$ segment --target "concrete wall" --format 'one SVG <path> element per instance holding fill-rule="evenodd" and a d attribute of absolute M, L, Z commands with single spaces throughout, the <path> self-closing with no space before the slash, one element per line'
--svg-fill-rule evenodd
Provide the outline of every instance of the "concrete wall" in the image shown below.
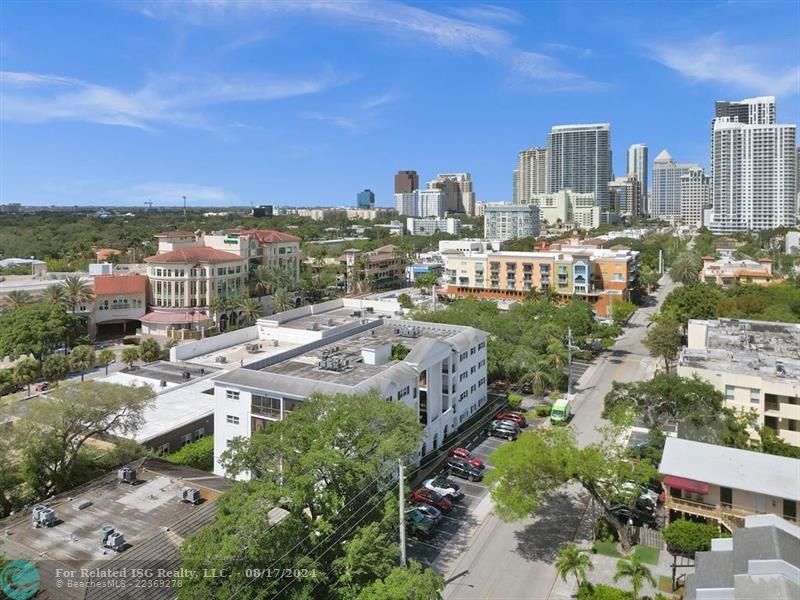
<path fill-rule="evenodd" d="M 228 347 L 258 339 L 258 327 L 254 325 L 234 331 L 206 338 L 192 342 L 181 344 L 170 349 L 170 362 L 176 362 L 182 360 L 188 360 L 194 357 L 220 350 Z"/>

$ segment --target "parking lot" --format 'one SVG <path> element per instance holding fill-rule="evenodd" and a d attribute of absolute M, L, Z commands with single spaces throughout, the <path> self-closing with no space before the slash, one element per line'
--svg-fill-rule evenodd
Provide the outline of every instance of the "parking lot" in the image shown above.
<path fill-rule="evenodd" d="M 492 507 L 487 487 L 482 481 L 472 482 L 453 476 L 448 477 L 457 483 L 464 495 L 456 504 L 450 513 L 442 515 L 433 535 L 424 541 L 409 535 L 407 543 L 408 557 L 434 569 L 440 573 L 447 572 L 448 567 L 469 545 L 471 539 L 482 522 L 491 511 Z M 512 443 L 505 440 L 478 434 L 469 444 L 463 445 L 474 455 L 482 459 L 485 464 L 490 453 L 503 444 Z M 493 467 L 487 463 L 483 473 L 488 473 Z"/>

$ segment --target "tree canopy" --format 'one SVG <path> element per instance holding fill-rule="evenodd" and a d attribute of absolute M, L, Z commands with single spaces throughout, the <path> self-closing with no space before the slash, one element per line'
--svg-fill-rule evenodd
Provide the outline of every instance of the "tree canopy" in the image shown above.
<path fill-rule="evenodd" d="M 57 348 L 74 340 L 85 332 L 85 324 L 78 318 L 66 313 L 62 306 L 46 303 L 34 303 L 0 314 L 0 356 L 8 356 L 13 359 L 29 354 L 41 360 Z"/>

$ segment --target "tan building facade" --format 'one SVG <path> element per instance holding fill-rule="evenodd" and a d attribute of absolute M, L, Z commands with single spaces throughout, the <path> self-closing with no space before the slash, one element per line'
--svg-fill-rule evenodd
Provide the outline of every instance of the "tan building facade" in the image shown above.
<path fill-rule="evenodd" d="M 340 264 L 346 268 L 346 276 L 345 285 L 346 293 L 363 293 L 380 289 L 389 289 L 402 285 L 406 279 L 406 268 L 409 262 L 398 251 L 397 246 L 387 245 L 368 252 L 353 249 L 347 250 L 339 259 Z"/>
<path fill-rule="evenodd" d="M 780 279 L 775 277 L 772 271 L 772 261 L 768 259 L 752 260 L 715 259 L 711 257 L 703 257 L 703 268 L 700 274 L 701 281 L 726 287 L 730 287 L 739 284 L 769 285 L 780 281 Z"/>

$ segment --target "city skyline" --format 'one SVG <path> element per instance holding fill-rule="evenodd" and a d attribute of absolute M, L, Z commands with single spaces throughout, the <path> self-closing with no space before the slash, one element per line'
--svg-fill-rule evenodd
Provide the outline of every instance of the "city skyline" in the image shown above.
<path fill-rule="evenodd" d="M 511 174 L 521 149 L 545 145 L 548 132 L 556 125 L 605 122 L 612 124 L 613 173 L 625 175 L 627 147 L 635 143 L 647 144 L 652 158 L 666 148 L 680 163 L 698 163 L 710 173 L 709 125 L 716 102 L 774 94 L 784 124 L 800 121 L 800 45 L 793 31 L 800 9 L 790 3 L 763 4 L 754 12 L 746 4 L 658 6 L 644 6 L 634 16 L 622 6 L 568 3 L 523 5 L 365 3 L 234 3 L 170 5 L 89 3 L 79 4 L 5 2 L 0 14 L 7 26 L 0 36 L 0 204 L 49 205 L 179 205 L 185 195 L 190 205 L 352 205 L 359 190 L 373 189 L 378 207 L 394 205 L 393 178 L 397 170 L 415 170 L 423 182 L 439 173 L 470 172 L 477 201 L 512 200 Z M 619 42 L 623 34 L 654 20 L 670 24 L 656 36 Z M 430 101 L 430 88 L 446 71 L 448 83 L 437 102 Z M 49 46 L 43 50 L 33 41 L 47 37 Z M 646 102 L 640 92 L 645 81 L 648 90 Z"/>

